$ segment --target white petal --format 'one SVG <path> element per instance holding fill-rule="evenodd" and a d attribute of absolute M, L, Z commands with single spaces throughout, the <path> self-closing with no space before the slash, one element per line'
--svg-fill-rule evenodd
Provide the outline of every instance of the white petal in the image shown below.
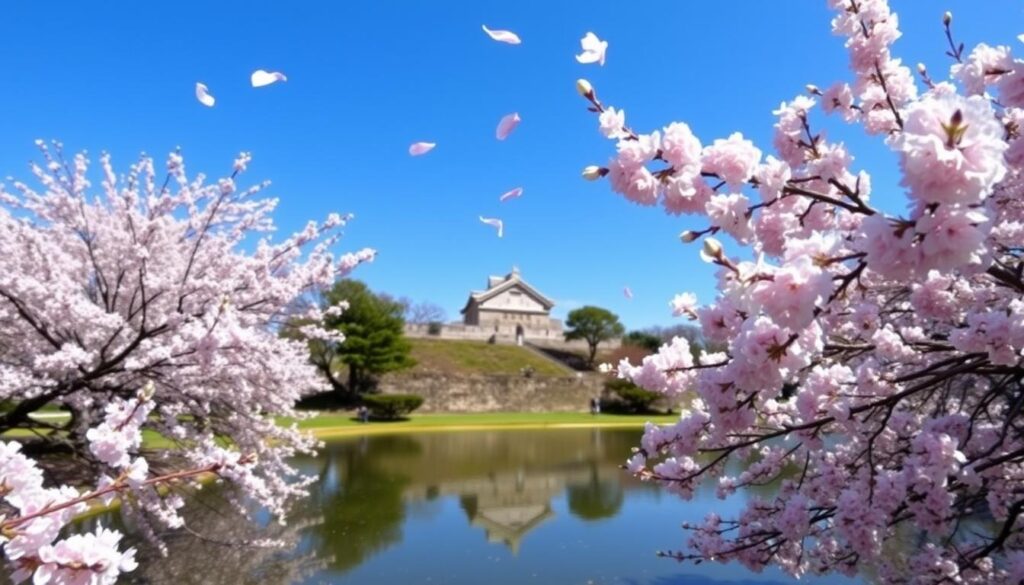
<path fill-rule="evenodd" d="M 213 107 L 215 103 L 215 98 L 209 93 L 206 85 L 202 83 L 196 83 L 195 92 L 196 97 L 201 104 L 208 107 Z"/>
<path fill-rule="evenodd" d="M 436 143 L 422 142 L 416 142 L 410 146 L 408 151 L 411 156 L 419 156 L 425 154 L 435 148 Z"/>
<path fill-rule="evenodd" d="M 495 218 L 487 218 L 480 216 L 480 221 L 485 224 L 497 228 L 497 237 L 502 239 L 503 235 L 503 221 L 499 219 Z"/>
<path fill-rule="evenodd" d="M 605 56 L 608 44 L 606 41 L 602 41 L 592 32 L 588 32 L 580 41 L 583 52 L 576 56 L 577 62 L 585 64 L 594 63 L 598 63 L 603 66 L 605 62 Z"/>
<path fill-rule="evenodd" d="M 499 42 L 503 42 L 508 44 L 517 45 L 521 43 L 520 37 L 511 31 L 503 30 L 491 30 L 486 25 L 482 25 L 482 30 L 494 40 Z"/>
<path fill-rule="evenodd" d="M 261 69 L 254 71 L 251 75 L 251 83 L 252 87 L 261 87 L 269 85 L 279 81 L 287 81 L 287 77 L 283 73 L 277 72 L 269 72 Z"/>
<path fill-rule="evenodd" d="M 626 286 L 623 290 L 623 295 L 624 293 L 625 298 L 630 300 L 633 299 L 633 293 L 630 288 L 630 287 Z"/>
<path fill-rule="evenodd" d="M 522 195 L 523 191 L 523 187 L 518 187 L 507 192 L 500 196 L 499 201 L 504 202 L 510 199 L 518 198 Z"/>

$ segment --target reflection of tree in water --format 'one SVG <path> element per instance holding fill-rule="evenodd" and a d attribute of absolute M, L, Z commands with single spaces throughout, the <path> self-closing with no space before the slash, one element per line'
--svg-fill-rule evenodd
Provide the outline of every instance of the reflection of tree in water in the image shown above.
<path fill-rule="evenodd" d="M 320 519 L 312 514 L 304 521 L 294 521 L 285 526 L 273 521 L 258 521 L 239 512 L 226 502 L 215 486 L 200 491 L 188 505 L 185 516 L 189 528 L 161 536 L 169 554 L 164 558 L 151 543 L 135 542 L 139 567 L 134 571 L 123 576 L 119 582 L 162 585 L 189 585 L 251 584 L 284 585 L 297 582 L 323 568 L 325 563 L 315 551 L 301 545 L 302 533 Z M 87 519 L 84 524 L 124 525 L 122 521 L 114 514 Z M 276 541 L 280 546 L 264 546 L 251 543 L 268 539 Z"/>
<path fill-rule="evenodd" d="M 595 521 L 613 517 L 619 513 L 624 501 L 624 490 L 618 478 L 604 479 L 600 477 L 598 469 L 596 465 L 591 468 L 589 481 L 582 484 L 570 484 L 567 488 L 568 509 L 575 516 L 586 521 Z"/>
<path fill-rule="evenodd" d="M 369 557 L 400 541 L 402 537 L 401 529 L 406 513 L 403 493 L 410 482 L 409 476 L 381 469 L 379 462 L 395 458 L 417 457 L 420 452 L 419 443 L 408 436 L 394 435 L 327 444 L 321 455 L 320 481 L 310 487 L 310 497 L 301 503 L 296 516 L 301 518 L 303 510 L 322 515 L 324 522 L 312 529 L 314 545 L 329 562 L 330 568 L 336 571 L 347 571 L 356 567 Z"/>

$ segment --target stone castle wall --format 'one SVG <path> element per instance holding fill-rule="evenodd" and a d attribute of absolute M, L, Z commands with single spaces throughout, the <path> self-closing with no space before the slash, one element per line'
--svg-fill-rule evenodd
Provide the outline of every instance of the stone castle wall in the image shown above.
<path fill-rule="evenodd" d="M 588 412 L 590 399 L 601 395 L 605 378 L 597 375 L 584 375 L 560 377 L 527 377 L 520 375 L 456 375 L 425 372 L 383 376 L 378 387 L 383 394 L 416 394 L 424 397 L 424 404 L 417 412 Z"/>
<path fill-rule="evenodd" d="M 405 328 L 405 335 L 412 338 L 431 338 L 435 339 L 489 341 L 505 344 L 515 344 L 517 327 L 513 324 L 505 325 L 471 325 L 455 322 L 440 325 L 440 332 L 431 334 L 429 324 L 418 324 L 406 323 Z M 565 341 L 560 321 L 551 319 L 560 326 L 556 328 L 536 329 L 524 328 L 524 340 L 535 345 L 561 349 L 586 350 L 588 346 L 584 340 Z M 620 341 L 616 339 L 600 343 L 600 349 L 613 349 L 619 347 Z"/>

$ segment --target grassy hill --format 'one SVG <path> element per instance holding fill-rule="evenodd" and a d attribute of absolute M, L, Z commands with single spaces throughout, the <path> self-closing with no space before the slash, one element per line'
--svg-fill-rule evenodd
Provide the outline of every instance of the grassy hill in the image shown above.
<path fill-rule="evenodd" d="M 549 376 L 566 376 L 574 374 L 571 370 L 539 355 L 528 349 L 511 345 L 490 344 L 482 341 L 419 339 L 408 339 L 412 345 L 412 356 L 418 363 L 412 371 L 424 371 L 460 374 L 519 374 L 524 367 L 532 367 L 536 375 Z"/>

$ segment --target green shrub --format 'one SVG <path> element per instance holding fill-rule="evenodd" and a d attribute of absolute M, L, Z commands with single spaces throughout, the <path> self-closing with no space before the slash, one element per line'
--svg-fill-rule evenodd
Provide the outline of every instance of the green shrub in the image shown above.
<path fill-rule="evenodd" d="M 302 398 L 296 403 L 296 408 L 300 410 L 345 410 L 353 408 L 358 405 L 358 398 L 332 390 L 331 391 L 309 395 Z"/>
<path fill-rule="evenodd" d="M 618 379 L 608 380 L 605 385 L 606 393 L 611 395 L 606 402 L 605 409 L 612 412 L 643 413 L 651 412 L 653 404 L 662 397 L 659 393 L 653 392 L 639 387 L 626 380 Z"/>
<path fill-rule="evenodd" d="M 391 420 L 401 418 L 419 408 L 424 400 L 422 396 L 410 394 L 363 395 L 363 403 L 369 410 L 373 418 Z"/>
<path fill-rule="evenodd" d="M 428 322 L 428 325 L 427 333 L 433 336 L 437 336 L 441 335 L 443 326 L 441 322 L 435 321 Z"/>

